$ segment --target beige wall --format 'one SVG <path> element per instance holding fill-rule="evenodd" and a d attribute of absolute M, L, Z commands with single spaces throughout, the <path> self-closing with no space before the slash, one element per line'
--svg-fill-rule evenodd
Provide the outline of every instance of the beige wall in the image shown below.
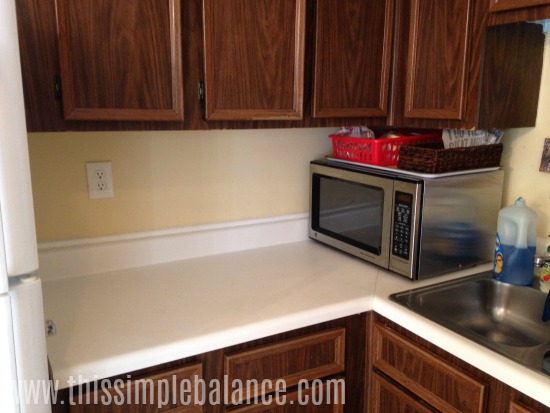
<path fill-rule="evenodd" d="M 504 150 L 501 164 L 505 170 L 505 190 L 503 200 L 503 205 L 511 205 L 517 197 L 522 196 L 526 199 L 528 205 L 538 213 L 537 237 L 547 237 L 550 232 L 550 173 L 540 172 L 539 170 L 544 140 L 546 138 L 550 138 L 550 35 L 546 35 L 546 40 L 542 84 L 539 100 L 537 123 L 535 128 L 507 130 L 504 137 Z"/>
<path fill-rule="evenodd" d="M 306 212 L 308 203 L 308 161 L 330 152 L 330 140 L 326 137 L 335 128 L 272 130 L 86 133 L 63 133 L 29 134 L 29 142 L 38 238 L 42 241 L 97 236 L 234 220 Z M 505 131 L 502 165 L 506 172 L 504 205 L 509 205 L 520 195 L 538 212 L 538 237 L 550 235 L 550 173 L 538 172 L 544 137 L 550 137 L 550 41 L 546 38 L 545 61 L 537 127 Z M 115 196 L 111 199 L 89 200 L 87 194 L 85 161 L 112 160 Z"/>
<path fill-rule="evenodd" d="M 40 241 L 98 236 L 183 226 L 306 212 L 308 207 L 308 161 L 331 152 L 329 135 L 335 128 L 271 130 L 85 133 L 51 133 L 29 134 L 29 146 L 38 237 Z M 85 161 L 112 160 L 114 198 L 88 200 Z"/>

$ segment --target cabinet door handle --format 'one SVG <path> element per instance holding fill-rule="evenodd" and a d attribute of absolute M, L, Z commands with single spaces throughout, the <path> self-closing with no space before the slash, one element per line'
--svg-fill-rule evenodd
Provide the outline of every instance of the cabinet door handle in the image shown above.
<path fill-rule="evenodd" d="M 205 102 L 204 101 L 204 81 L 200 80 L 202 81 L 198 81 L 197 89 L 198 93 L 198 101 L 201 103 Z"/>
<path fill-rule="evenodd" d="M 54 95 L 56 100 L 61 100 L 62 98 L 61 80 L 60 75 L 56 74 L 54 77 Z"/>

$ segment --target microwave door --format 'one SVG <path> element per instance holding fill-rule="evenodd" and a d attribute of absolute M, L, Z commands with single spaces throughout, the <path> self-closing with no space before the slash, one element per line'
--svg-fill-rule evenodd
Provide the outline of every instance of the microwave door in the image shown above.
<path fill-rule="evenodd" d="M 393 181 L 383 178 L 350 171 L 313 165 L 311 200 L 311 218 L 310 237 L 388 269 L 389 245 L 389 237 L 387 237 L 391 223 L 391 201 Z"/>

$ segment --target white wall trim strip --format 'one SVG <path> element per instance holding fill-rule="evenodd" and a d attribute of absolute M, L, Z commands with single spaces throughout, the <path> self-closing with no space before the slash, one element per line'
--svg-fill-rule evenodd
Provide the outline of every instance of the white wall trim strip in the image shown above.
<path fill-rule="evenodd" d="M 228 222 L 216 224 L 202 225 L 120 235 L 38 243 L 40 269 L 39 273 L 43 280 L 49 280 L 101 273 L 181 260 L 301 241 L 307 239 L 308 213 L 302 213 L 275 217 Z"/>

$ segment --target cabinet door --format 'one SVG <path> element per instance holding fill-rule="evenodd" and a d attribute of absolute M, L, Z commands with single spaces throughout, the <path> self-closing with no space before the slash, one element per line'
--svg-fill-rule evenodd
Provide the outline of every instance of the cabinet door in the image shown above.
<path fill-rule="evenodd" d="M 196 386 L 201 386 L 202 374 L 202 363 L 197 363 L 174 369 L 161 373 L 137 379 L 126 378 L 109 381 L 102 380 L 96 389 L 76 395 L 72 395 L 68 401 L 70 405 L 70 413 L 157 413 L 161 412 L 172 413 L 201 413 L 203 410 L 201 401 L 195 397 L 200 397 L 202 389 Z"/>
<path fill-rule="evenodd" d="M 224 373 L 230 383 L 246 383 L 251 384 L 243 394 L 235 393 L 237 398 L 232 397 L 231 403 L 237 404 L 245 400 L 247 394 L 253 398 L 264 396 L 266 392 L 274 392 L 276 388 L 251 385 L 268 380 L 274 383 L 284 381 L 285 387 L 289 388 L 297 385 L 304 381 L 309 381 L 318 379 L 338 373 L 342 373 L 345 369 L 345 328 L 339 328 L 279 342 L 268 345 L 236 352 L 225 356 Z"/>
<path fill-rule="evenodd" d="M 388 112 L 387 108 L 394 18 L 393 0 L 380 1 L 367 0 L 318 0 L 316 4 L 315 65 L 313 101 L 313 117 L 386 117 Z"/>
<path fill-rule="evenodd" d="M 70 120 L 183 120 L 183 97 L 180 0 L 141 0 L 132 2 L 125 0 L 56 0 L 59 31 L 59 46 L 64 117 Z"/>
<path fill-rule="evenodd" d="M 231 410 L 231 413 L 339 413 L 343 413 L 345 401 L 345 381 L 340 376 L 326 381 L 317 380 L 298 390 L 289 392 L 262 397 L 261 402 L 254 404 L 250 404 Z"/>
<path fill-rule="evenodd" d="M 388 381 L 381 376 L 375 373 L 372 380 L 372 388 L 371 409 L 372 413 L 400 412 L 415 413 L 432 413 L 435 411 L 413 398 L 401 390 L 394 384 Z"/>
<path fill-rule="evenodd" d="M 301 119 L 303 111 L 304 44 L 305 38 L 305 0 L 203 0 L 206 120 L 219 120 Z"/>
<path fill-rule="evenodd" d="M 382 372 L 438 410 L 447 411 L 481 413 L 484 407 L 487 391 L 486 385 L 470 377 L 463 372 L 435 356 L 425 351 L 386 327 L 376 324 L 374 329 L 373 346 L 373 366 Z"/>
<path fill-rule="evenodd" d="M 489 11 L 493 12 L 497 11 L 506 10 L 516 9 L 533 6 L 546 5 L 550 4 L 550 0 L 489 0 L 490 2 Z"/>
<path fill-rule="evenodd" d="M 529 409 L 511 400 L 508 413 L 532 413 L 535 411 L 533 410 Z"/>
<path fill-rule="evenodd" d="M 405 80 L 404 87 L 404 103 L 395 114 L 395 124 L 406 124 L 406 119 L 462 120 L 464 116 L 468 74 L 468 64 L 470 56 L 471 10 L 472 0 L 413 0 L 399 2 L 400 15 L 398 24 L 402 26 L 402 33 L 405 38 L 398 38 L 396 43 L 400 49 L 406 44 L 408 50 L 396 54 L 395 68 Z M 395 89 L 394 94 L 403 92 Z"/>

